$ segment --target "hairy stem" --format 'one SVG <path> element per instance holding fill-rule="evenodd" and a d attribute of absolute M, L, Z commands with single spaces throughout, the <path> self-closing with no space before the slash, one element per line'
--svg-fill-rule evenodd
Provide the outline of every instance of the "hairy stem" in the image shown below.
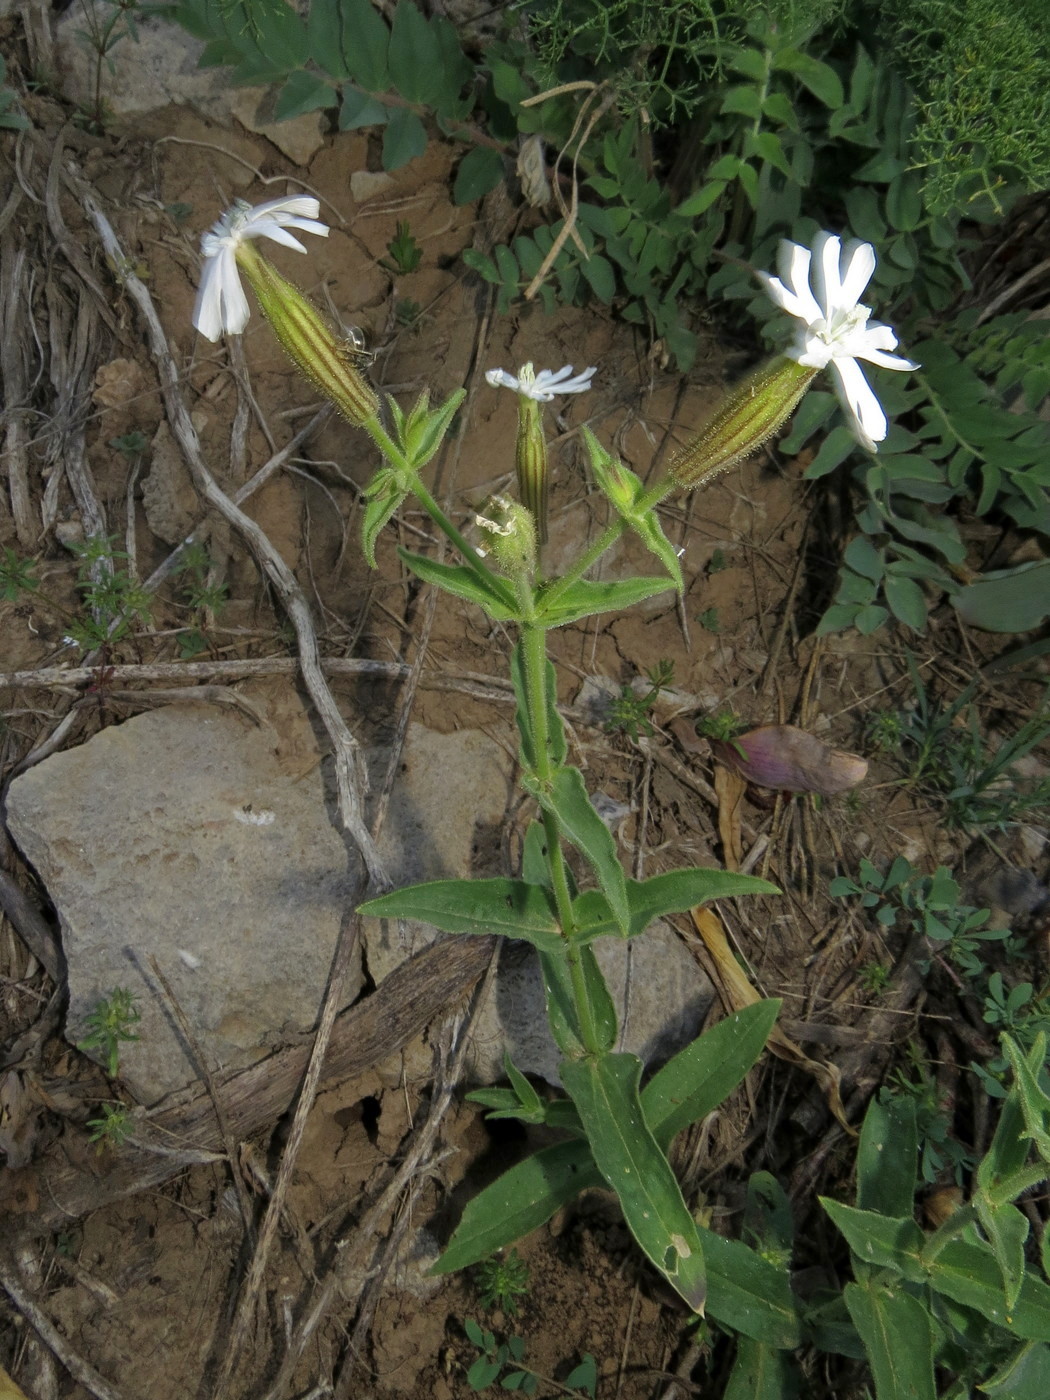
<path fill-rule="evenodd" d="M 574 1000 L 582 1042 L 590 1053 L 597 1054 L 601 1052 L 594 1011 L 585 979 L 580 951 L 572 940 L 574 924 L 568 874 L 563 851 L 561 825 L 555 813 L 544 808 L 542 817 L 546 838 L 548 868 L 568 963 Z M 551 758 L 548 719 L 546 629 L 538 624 L 526 623 L 522 625 L 521 638 L 528 726 L 535 756 L 535 776 L 542 785 L 548 786 L 554 778 L 554 765 Z"/>

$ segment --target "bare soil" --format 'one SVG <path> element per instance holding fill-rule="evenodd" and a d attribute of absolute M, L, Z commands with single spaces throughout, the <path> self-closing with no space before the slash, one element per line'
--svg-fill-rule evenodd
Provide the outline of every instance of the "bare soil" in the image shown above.
<path fill-rule="evenodd" d="M 238 353 L 197 339 L 191 327 L 199 234 L 236 195 L 257 202 L 294 188 L 316 192 L 334 231 L 304 259 L 267 248 L 281 268 L 370 339 L 375 383 L 405 404 L 426 387 L 435 399 L 466 383 L 471 393 L 430 485 L 464 521 L 510 479 L 516 405 L 483 383 L 488 367 L 599 365 L 593 394 L 555 404 L 553 563 L 604 521 L 604 504 L 587 479 L 577 432 L 583 421 L 646 478 L 703 418 L 722 385 L 747 365 L 746 329 L 715 324 L 691 373 L 675 374 L 639 333 L 592 311 L 524 308 L 496 317 L 488 288 L 466 273 L 460 253 L 500 238 L 527 214 L 495 200 L 459 209 L 449 199 L 455 150 L 437 142 L 363 204 L 349 197 L 352 174 L 380 166 L 368 135 L 337 134 L 303 171 L 258 136 L 218 129 L 180 109 L 101 136 L 84 135 L 42 101 L 33 118 L 51 136 L 18 143 L 20 180 L 42 200 L 59 139 L 94 189 L 159 308 L 210 468 L 232 493 L 320 407 L 255 314 Z M 806 459 L 782 461 L 773 449 L 664 512 L 688 581 L 685 597 L 556 634 L 561 699 L 573 706 L 587 677 L 628 684 L 664 658 L 673 661 L 677 706 L 689 715 L 729 706 L 748 723 L 795 722 L 873 761 L 858 792 L 822 804 L 750 791 L 740 809 L 742 848 L 785 894 L 725 910 L 723 918 L 762 992 L 784 998 L 784 1025 L 812 1057 L 837 1063 L 852 1123 L 909 1039 L 933 1067 L 941 1096 L 960 1095 L 959 1130 L 979 1139 L 972 1094 L 958 1074 L 984 1037 L 973 1001 L 948 976 L 918 977 L 899 936 L 882 934 L 826 895 L 828 878 L 903 851 L 927 870 L 944 861 L 965 875 L 976 854 L 939 826 L 935 807 L 902 785 L 896 757 L 869 751 L 867 719 L 908 699 L 903 646 L 915 649 L 931 690 L 954 696 L 993 648 L 940 611 L 923 640 L 888 632 L 814 640 L 849 518 L 844 490 L 802 480 Z M 644 1267 L 607 1200 L 589 1197 L 519 1246 L 532 1280 L 519 1317 L 484 1313 L 471 1277 L 422 1277 L 468 1196 L 529 1147 L 523 1132 L 495 1132 L 456 1091 L 411 1182 L 373 1218 L 369 1213 L 412 1148 L 437 1090 L 402 1071 L 443 1043 L 442 1014 L 428 1037 L 317 1094 L 297 1160 L 249 1337 L 224 1399 L 268 1396 L 287 1343 L 334 1272 L 340 1279 L 281 1394 L 453 1399 L 471 1394 L 464 1374 L 476 1355 L 461 1326 L 471 1316 L 500 1335 L 519 1334 L 546 1395 L 586 1351 L 598 1360 L 600 1398 L 630 1400 L 687 1393 L 691 1367 L 703 1361 L 706 1395 L 720 1395 L 732 1348 L 715 1333 L 693 1346 L 687 1322 Z M 74 1215 L 45 1237 L 20 1232 L 20 1217 L 47 1207 L 45 1166 L 70 1163 L 104 1183 L 116 1154 L 94 1151 L 84 1123 L 114 1088 L 62 1038 L 54 985 L 9 924 L 0 933 L 0 1047 L 28 1102 L 21 1156 L 0 1184 L 10 1248 L 3 1266 L 58 1333 L 44 1340 L 15 1298 L 0 1306 L 0 1359 L 30 1397 L 192 1400 L 213 1395 L 249 1250 L 227 1160 L 185 1166 L 167 1182 Z M 167 540 L 150 530 L 129 460 L 111 442 L 137 429 L 151 441 L 164 419 L 155 364 L 78 202 L 67 187 L 56 197 L 79 261 L 55 237 L 43 205 L 27 197 L 4 232 L 4 261 L 21 246 L 37 275 L 22 343 L 34 392 L 28 473 L 36 519 L 51 518 L 34 548 L 49 599 L 75 609 L 74 561 L 60 542 L 83 527 L 83 511 L 65 477 L 60 433 L 83 426 L 88 470 L 110 533 L 133 541 L 137 574 L 145 579 L 201 514 L 187 474 L 172 473 Z M 362 492 L 376 464 L 366 439 L 331 416 L 246 506 L 308 591 L 325 655 L 411 662 L 465 682 L 459 691 L 418 688 L 411 717 L 437 730 L 481 726 L 514 750 L 510 709 L 469 689 L 478 676 L 505 677 L 510 638 L 474 609 L 428 595 L 399 564 L 395 546 L 432 547 L 426 518 L 408 509 L 385 533 L 373 573 L 356 545 Z M 801 1230 L 797 1268 L 807 1277 L 840 1278 L 846 1260 L 815 1206 L 815 1191 L 848 1191 L 852 1149 L 812 1076 L 768 1055 L 718 1115 L 679 1143 L 678 1164 L 691 1201 L 716 1228 L 737 1235 L 747 1174 L 769 1169 L 791 1188 Z M 645 873 L 724 858 L 711 757 L 675 737 L 665 697 L 653 737 L 638 743 L 575 720 L 573 736 L 589 782 L 633 809 L 622 833 L 627 862 Z M 287 628 L 250 555 L 222 522 L 205 521 L 209 557 L 230 598 L 217 617 L 191 617 L 177 582 L 160 588 L 151 621 L 106 657 L 107 665 L 179 661 L 179 636 L 199 625 L 205 662 L 290 654 Z M 60 742 L 74 745 L 146 704 L 147 684 L 122 683 L 116 698 L 101 669 L 93 686 L 4 689 L 3 762 L 7 775 L 73 714 Z M 4 670 L 49 667 L 69 658 L 62 613 L 23 599 L 0 604 Z M 238 1171 L 258 1225 L 286 1146 L 288 1116 L 282 1113 L 238 1145 Z M 401 703 L 396 683 L 337 679 L 332 684 L 355 734 L 390 739 Z M 398 277 L 381 265 L 398 224 L 407 220 L 424 253 L 418 271 Z M 985 702 L 1009 728 L 1034 700 L 1019 686 L 990 691 Z M 1045 877 L 1035 843 L 1005 835 L 998 854 Z M 813 1374 L 811 1395 L 856 1393 L 857 1377 L 844 1362 L 837 1377 Z M 859 973 L 876 961 L 890 969 L 890 987 L 876 997 Z M 604 566 L 610 574 L 647 564 L 630 542 Z M 5 200 L 14 188 L 15 137 L 2 136 Z M 37 899 L 44 898 L 9 846 L 4 867 Z M 523 814 L 512 809 L 501 841 L 511 861 Z M 86 358 L 72 366 L 78 315 L 89 329 Z M 22 551 L 10 516 L 0 513 L 0 543 Z M 680 930 L 707 969 L 711 962 L 688 919 Z M 278 695 L 291 678 L 250 681 Z M 368 1250 L 352 1243 L 368 1220 Z"/>

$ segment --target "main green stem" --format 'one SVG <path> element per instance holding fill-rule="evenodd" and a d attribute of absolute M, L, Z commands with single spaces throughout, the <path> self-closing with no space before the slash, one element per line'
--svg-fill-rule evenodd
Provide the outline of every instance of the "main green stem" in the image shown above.
<path fill-rule="evenodd" d="M 600 1054 L 601 1048 L 594 1012 L 583 968 L 580 949 L 572 940 L 574 925 L 568 875 L 563 852 L 561 826 L 556 814 L 544 808 L 542 817 L 546 838 L 548 865 L 558 918 L 562 933 L 582 1042 L 589 1053 Z M 550 787 L 555 771 L 550 750 L 551 739 L 548 724 L 546 629 L 537 623 L 523 622 L 521 628 L 521 645 L 526 697 L 528 730 L 531 735 L 535 761 L 535 777 L 542 787 Z"/>

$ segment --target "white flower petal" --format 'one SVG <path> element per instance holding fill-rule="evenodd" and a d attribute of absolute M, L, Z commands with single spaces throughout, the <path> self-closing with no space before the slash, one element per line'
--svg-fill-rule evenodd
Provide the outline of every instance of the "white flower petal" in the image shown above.
<path fill-rule="evenodd" d="M 320 203 L 314 196 L 281 196 L 251 208 L 251 217 L 253 221 L 267 218 L 285 222 L 291 218 L 304 218 L 316 220 L 320 210 Z"/>
<path fill-rule="evenodd" d="M 863 349 L 857 351 L 856 358 L 861 358 L 882 368 L 898 371 L 913 371 L 920 368 L 920 364 L 903 357 L 889 354 L 868 345 Z"/>
<path fill-rule="evenodd" d="M 580 393 L 591 389 L 591 379 L 597 367 L 591 367 L 572 377 L 572 365 L 563 366 L 559 371 L 543 370 L 533 374 L 531 364 L 520 369 L 517 379 L 501 369 L 487 370 L 485 378 L 492 387 L 503 387 L 511 389 L 522 397 L 545 403 L 550 402 L 558 395 Z"/>
<path fill-rule="evenodd" d="M 307 250 L 304 244 L 284 227 L 276 224 L 271 223 L 267 227 L 244 233 L 245 238 L 251 238 L 264 237 L 282 246 L 290 248 L 305 254 Z"/>
<path fill-rule="evenodd" d="M 831 360 L 831 368 L 837 379 L 841 399 L 852 421 L 851 426 L 860 443 L 873 453 L 877 450 L 877 443 L 885 439 L 888 429 L 887 419 L 877 397 L 867 381 L 856 360 L 848 357 Z"/>
<path fill-rule="evenodd" d="M 238 334 L 244 330 L 250 315 L 250 308 L 241 284 L 236 261 L 237 248 L 242 241 L 262 237 L 304 253 L 308 250 L 288 229 L 293 228 L 327 237 L 330 229 L 316 219 L 320 206 L 315 197 L 291 196 L 268 201 L 254 208 L 240 199 L 201 237 L 201 248 L 205 258 L 193 318 L 195 327 L 210 340 L 217 341 L 223 333 Z"/>
<path fill-rule="evenodd" d="M 844 250 L 843 258 L 846 264 L 846 272 L 841 284 L 841 299 L 844 304 L 852 307 L 858 303 L 873 275 L 876 264 L 875 254 L 872 245 L 858 240 L 851 240 Z"/>
<path fill-rule="evenodd" d="M 249 320 L 250 309 L 240 281 L 234 249 L 226 245 L 204 263 L 193 316 L 193 324 L 205 337 L 213 342 L 219 341 L 223 333 L 240 334 Z"/>
<path fill-rule="evenodd" d="M 501 368 L 487 370 L 485 377 L 487 382 L 493 387 L 504 387 L 517 392 L 519 388 L 519 380 Z"/>
<path fill-rule="evenodd" d="M 795 303 L 795 309 L 790 313 L 808 322 L 820 320 L 825 312 L 814 296 L 811 285 L 812 275 L 812 254 L 808 248 L 782 239 L 778 254 L 778 267 Z"/>
<path fill-rule="evenodd" d="M 834 316 L 843 306 L 842 289 L 840 274 L 841 240 L 837 236 L 823 231 L 814 241 L 812 282 L 815 299 L 821 309 L 823 319 L 830 323 Z"/>
<path fill-rule="evenodd" d="M 772 300 L 800 323 L 786 355 L 804 366 L 819 369 L 830 367 L 835 374 L 837 390 L 859 441 L 872 452 L 886 436 L 888 429 L 885 413 L 857 361 L 863 360 L 891 370 L 904 371 L 919 367 L 902 356 L 887 353 L 897 347 L 897 338 L 891 327 L 870 320 L 871 310 L 859 301 L 870 281 L 876 265 L 874 249 L 863 241 L 851 240 L 844 249 L 838 235 L 821 231 L 814 240 L 812 249 L 784 241 L 778 251 L 779 279 L 759 274 Z"/>

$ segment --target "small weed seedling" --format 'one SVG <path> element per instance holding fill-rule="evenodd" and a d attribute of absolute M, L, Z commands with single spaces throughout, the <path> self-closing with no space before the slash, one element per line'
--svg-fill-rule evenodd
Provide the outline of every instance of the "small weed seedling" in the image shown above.
<path fill-rule="evenodd" d="M 912 1112 L 916 1126 L 919 1169 L 922 1182 L 931 1186 L 949 1172 L 956 1184 L 963 1184 L 974 1164 L 974 1157 L 952 1133 L 949 1115 L 939 1098 L 937 1083 L 928 1063 L 917 1045 L 911 1042 L 906 1049 L 911 1063 L 910 1069 L 900 1068 L 891 1073 L 888 1086 L 881 1091 L 880 1102 L 889 1106 L 895 1098 L 905 1097 L 913 1102 Z"/>
<path fill-rule="evenodd" d="M 423 309 L 420 303 L 408 298 L 397 300 L 395 307 L 395 320 L 398 325 L 407 329 L 418 328 L 423 314 Z"/>
<path fill-rule="evenodd" d="M 641 733 L 651 737 L 655 732 L 649 716 L 660 691 L 669 687 L 673 682 L 674 669 L 673 662 L 665 658 L 645 673 L 651 688 L 643 695 L 636 694 L 630 686 L 622 686 L 620 695 L 612 702 L 606 728 L 610 732 L 624 732 L 635 742 Z"/>
<path fill-rule="evenodd" d="M 890 983 L 892 973 L 890 967 L 885 963 L 878 961 L 871 961 L 861 967 L 858 971 L 858 977 L 865 990 L 873 997 L 881 996 Z"/>
<path fill-rule="evenodd" d="M 494 1333 L 482 1328 L 474 1319 L 465 1319 L 463 1326 L 469 1340 L 481 1353 L 467 1372 L 467 1383 L 474 1392 L 484 1390 L 498 1381 L 502 1389 L 530 1395 L 535 1393 L 541 1381 L 561 1395 L 594 1397 L 597 1379 L 597 1368 L 593 1357 L 588 1353 L 561 1383 L 530 1369 L 524 1362 L 524 1339 L 515 1335 L 499 1343 Z"/>
<path fill-rule="evenodd" d="M 210 621 L 219 618 L 228 598 L 228 590 L 224 582 L 211 580 L 212 561 L 203 545 L 194 543 L 184 550 L 182 564 L 185 604 L 194 614 L 194 625 L 180 635 L 178 641 L 180 653 L 183 659 L 190 659 L 206 649 L 209 644 L 206 630 Z"/>
<path fill-rule="evenodd" d="M 984 973 L 984 963 L 978 953 L 983 943 L 1004 943 L 1011 938 L 1010 930 L 986 928 L 989 911 L 962 904 L 960 887 L 946 867 L 939 867 L 932 876 L 921 875 L 904 857 L 897 857 L 886 873 L 882 875 L 866 857 L 860 861 L 857 882 L 845 876 L 836 877 L 829 883 L 829 893 L 834 897 L 859 896 L 861 908 L 871 910 L 877 923 L 886 928 L 892 928 L 902 913 L 913 929 L 924 934 L 931 952 L 940 960 L 946 959 L 966 977 L 973 978 Z M 920 967 L 924 974 L 929 970 L 931 960 L 927 959 Z"/>
<path fill-rule="evenodd" d="M 116 561 L 128 558 L 124 552 L 114 549 L 112 542 L 101 536 L 94 536 L 74 546 L 73 551 L 80 560 L 76 583 L 82 597 L 84 615 L 68 624 L 71 639 L 87 650 L 105 647 L 125 637 L 136 622 L 149 623 L 152 604 L 151 595 L 124 569 L 116 567 Z"/>
<path fill-rule="evenodd" d="M 22 559 L 11 547 L 5 547 L 0 556 L 0 601 L 16 602 L 23 593 L 34 593 L 40 585 L 34 574 L 34 561 L 27 559 Z"/>
<path fill-rule="evenodd" d="M 99 1152 L 104 1151 L 107 1147 L 118 1148 L 126 1143 L 133 1131 L 134 1126 L 131 1111 L 124 1103 L 102 1103 L 100 1107 L 100 1117 L 88 1120 L 87 1126 L 90 1131 L 90 1140 L 96 1144 Z"/>
<path fill-rule="evenodd" d="M 418 269 L 422 260 L 422 249 L 416 240 L 407 222 L 398 222 L 395 235 L 386 246 L 391 258 L 380 260 L 380 265 L 398 275 L 407 275 Z"/>
<path fill-rule="evenodd" d="M 107 0 L 106 4 L 95 7 L 85 6 L 83 11 L 88 27 L 75 32 L 80 45 L 93 54 L 94 78 L 93 101 L 87 115 L 92 129 L 100 131 L 104 128 L 107 116 L 105 104 L 102 96 L 103 66 L 112 74 L 113 70 L 112 50 L 124 39 L 131 37 L 137 44 L 138 38 L 135 20 L 139 8 L 138 0 Z"/>
<path fill-rule="evenodd" d="M 139 1040 L 139 1035 L 132 1029 L 141 1019 L 141 1014 L 136 1005 L 137 997 L 127 988 L 115 987 L 107 998 L 102 998 L 85 1020 L 90 1033 L 78 1043 L 78 1048 L 85 1050 L 93 1049 L 101 1051 L 105 1057 L 107 1075 L 112 1079 L 117 1078 L 119 1070 L 119 1052 L 121 1043 Z"/>
<path fill-rule="evenodd" d="M 1037 712 L 1015 732 L 994 745 L 987 742 L 976 703 L 977 683 L 971 683 L 944 709 L 931 701 L 913 659 L 908 656 L 909 670 L 916 696 L 915 706 L 894 716 L 882 716 L 879 732 L 892 735 L 909 767 L 908 783 L 928 792 L 943 804 L 946 824 L 961 829 L 1000 829 L 1050 809 L 1050 778 L 1029 783 L 1018 780 L 1014 770 L 1018 762 L 1050 737 L 1050 704 L 1046 695 Z"/>
<path fill-rule="evenodd" d="M 504 1257 L 494 1256 L 482 1261 L 475 1269 L 475 1281 L 479 1302 L 487 1309 L 499 1309 L 513 1318 L 518 1313 L 520 1300 L 527 1296 L 529 1289 L 529 1274 L 527 1266 L 515 1247 Z"/>
<path fill-rule="evenodd" d="M 1024 982 L 1008 987 L 1001 972 L 995 971 L 989 977 L 984 989 L 983 1019 L 1000 1038 L 1008 1036 L 1025 1055 L 1030 1054 L 1038 1040 L 1050 1034 L 1050 987 L 1045 986 L 1038 993 L 1031 982 Z M 971 1062 L 971 1068 L 990 1097 L 997 1099 L 1005 1097 L 1010 1064 L 1006 1056 L 1000 1053 L 981 1064 Z"/>

